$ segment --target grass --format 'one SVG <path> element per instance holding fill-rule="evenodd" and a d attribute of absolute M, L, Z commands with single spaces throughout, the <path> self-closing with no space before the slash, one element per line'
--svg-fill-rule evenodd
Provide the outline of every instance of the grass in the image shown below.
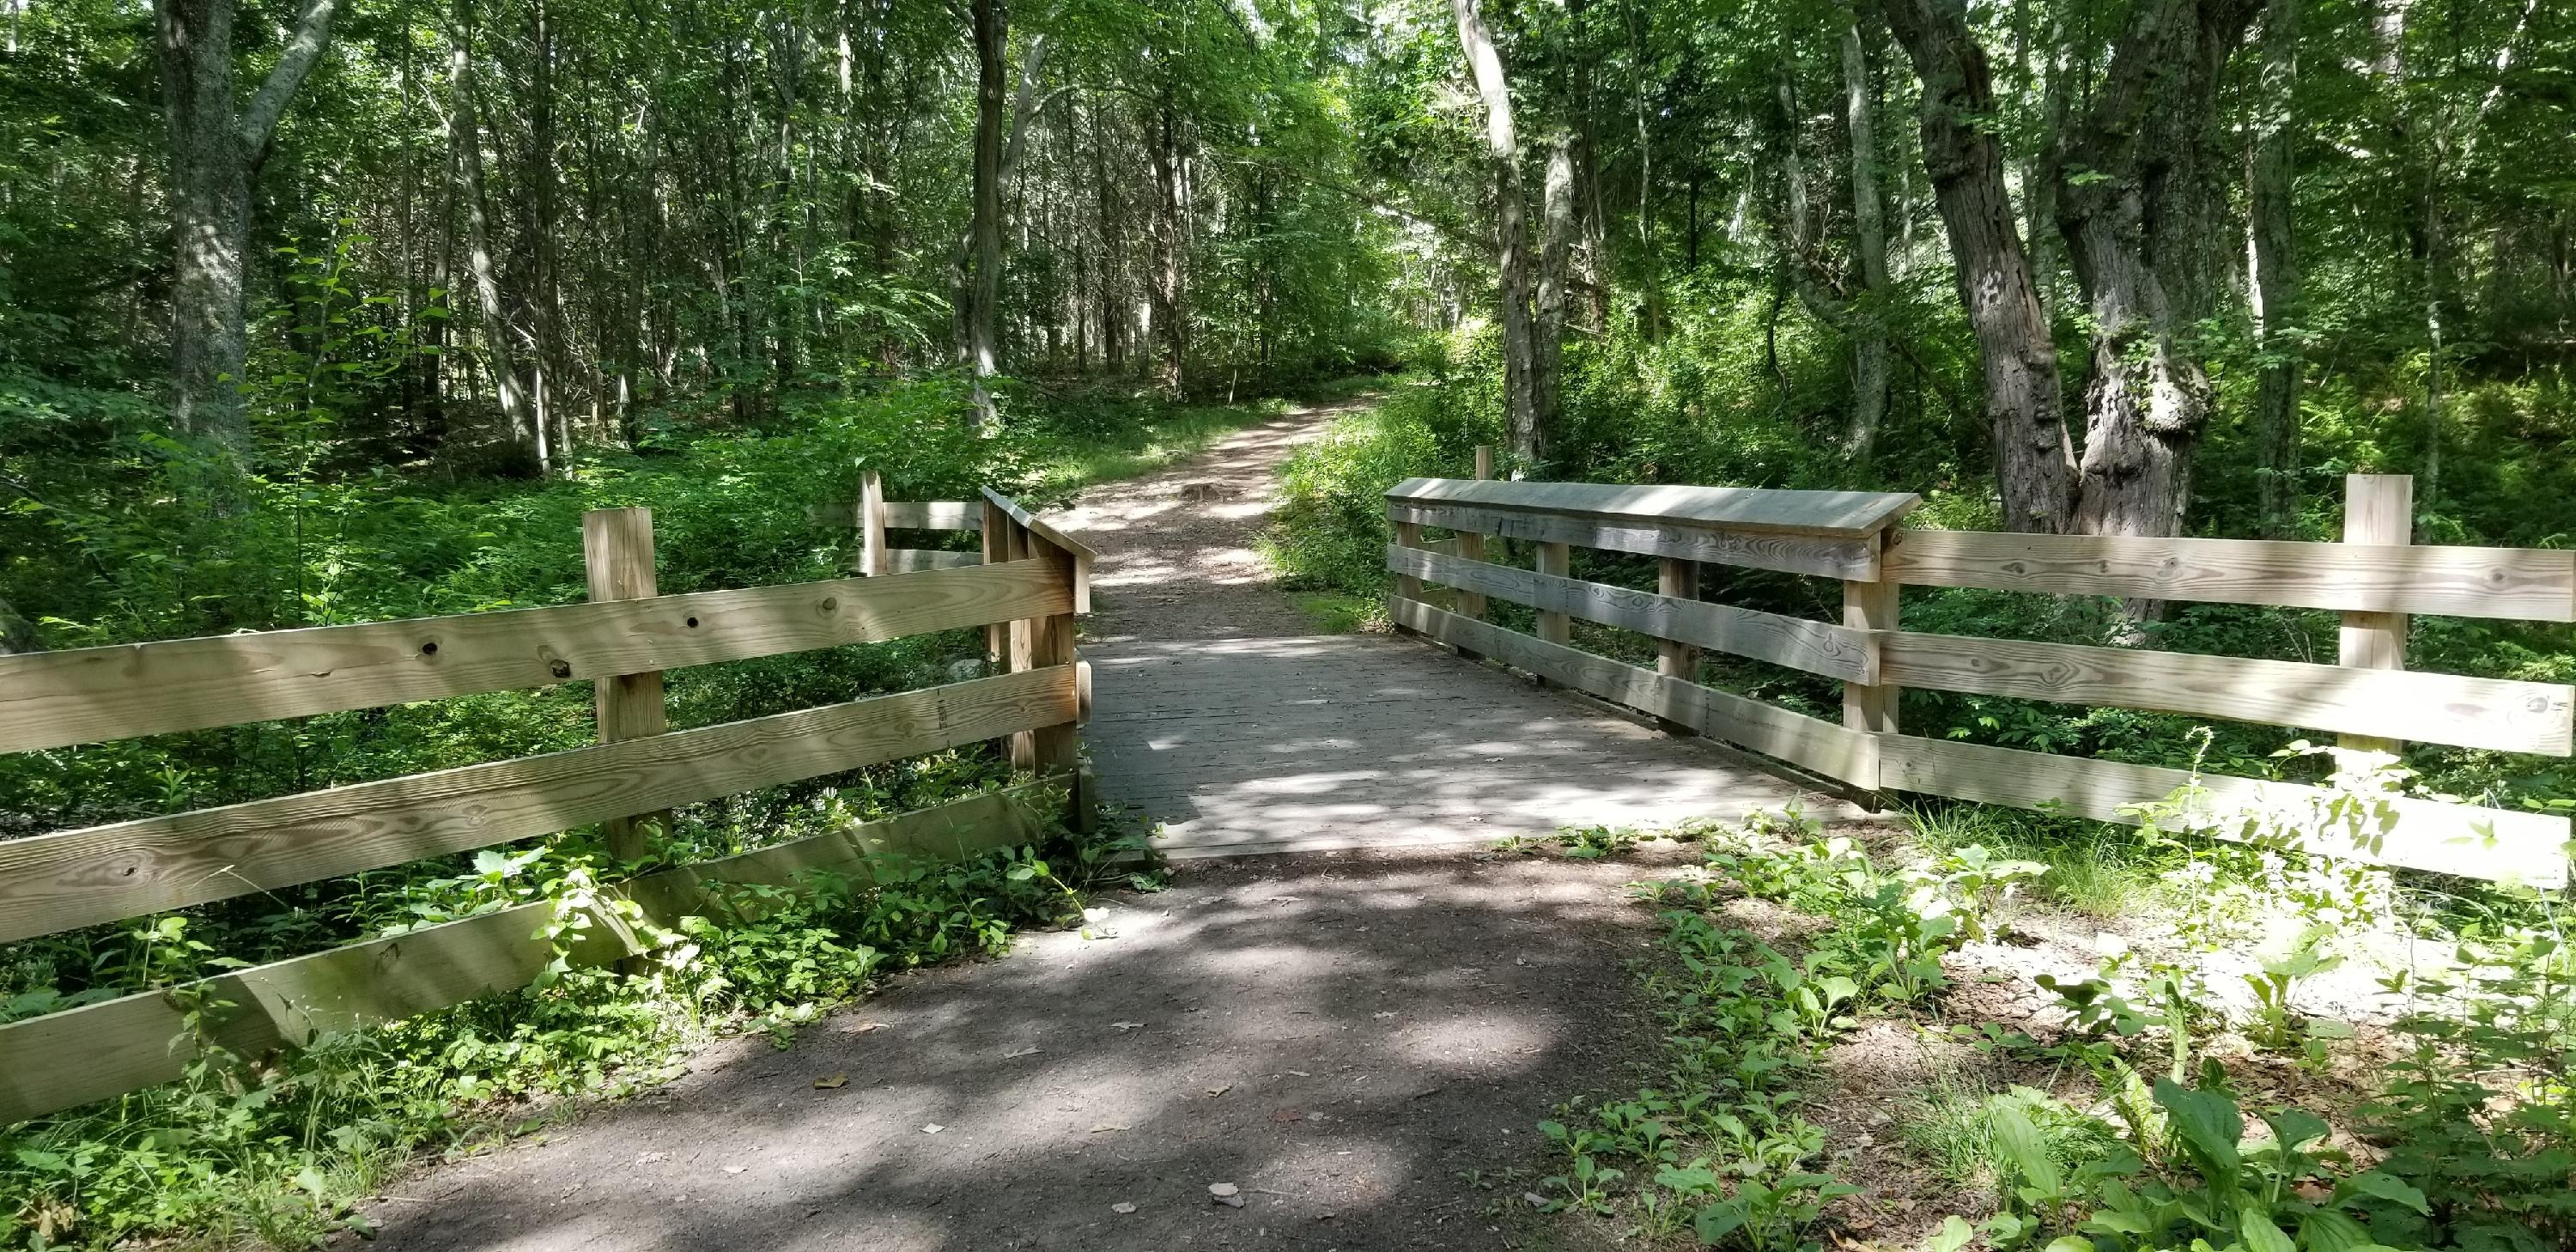
<path fill-rule="evenodd" d="M 1372 622 L 1383 618 L 1382 602 L 1362 597 L 1333 593 L 1298 595 L 1294 602 L 1298 612 L 1321 634 L 1345 634 L 1365 630 Z"/>
<path fill-rule="evenodd" d="M 1982 845 L 1999 857 L 2037 861 L 2049 868 L 2032 886 L 2033 895 L 2096 919 L 2109 920 L 2132 914 L 2155 901 L 2162 890 L 2161 876 L 2173 854 L 2150 846 L 2127 827 L 1974 804 L 1924 804 L 1908 809 L 1906 815 L 1917 843 L 1929 852 L 1947 852 L 1969 845 Z"/>
<path fill-rule="evenodd" d="M 2012 1170 L 1994 1131 L 1997 1101 L 2016 1103 L 2040 1133 L 2042 1145 L 2059 1165 L 2069 1169 L 2106 1157 L 2119 1142 L 2105 1123 L 2025 1086 L 1998 1093 L 1990 1084 L 1973 1076 L 1950 1074 L 1939 1077 L 1933 1086 L 1917 1094 L 1898 1122 L 1899 1137 L 1947 1182 L 1993 1195 Z"/>
<path fill-rule="evenodd" d="M 1151 473 L 1199 454 L 1240 429 L 1286 414 L 1295 407 L 1285 399 L 1271 399 L 1230 406 L 1201 406 L 1170 409 L 1119 431 L 1077 441 L 1044 462 L 1042 473 L 1046 480 L 1067 490 Z"/>

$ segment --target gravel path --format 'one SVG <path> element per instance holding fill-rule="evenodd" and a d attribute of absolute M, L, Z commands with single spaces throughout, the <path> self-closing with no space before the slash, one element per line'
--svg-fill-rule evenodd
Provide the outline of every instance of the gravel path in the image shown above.
<path fill-rule="evenodd" d="M 1625 1060 L 1654 1027 L 1637 1021 L 1630 961 L 1652 945 L 1652 916 L 1621 889 L 1650 868 L 1415 846 L 1187 862 L 1168 891 L 1108 899 L 1107 936 L 1030 935 L 1011 959 L 920 972 L 808 1029 L 789 1051 L 749 1037 L 712 1047 L 674 1084 L 493 1153 L 428 1169 L 369 1207 L 385 1246 L 406 1250 L 577 1249 L 1450 1249 L 1583 1247 L 1605 1233 L 1534 1216 L 1514 1200 L 1548 1164 L 1531 1129 L 1568 1096 L 1634 1083 Z M 1171 824 L 1186 852 L 1251 841 L 1290 846 L 1448 843 L 1572 817 L 1615 822 L 1791 794 L 1777 783 L 1414 640 L 1315 635 L 1267 579 L 1254 547 L 1278 462 L 1326 418 L 1318 409 L 1248 429 L 1189 466 L 1096 491 L 1069 520 L 1105 549 L 1085 650 L 1096 664 L 1099 712 L 1089 735 L 1107 790 Z M 1165 707 L 1189 686 L 1234 693 L 1227 708 Z M 1216 1203 L 1210 1185 L 1231 1183 L 1241 1208 Z"/>

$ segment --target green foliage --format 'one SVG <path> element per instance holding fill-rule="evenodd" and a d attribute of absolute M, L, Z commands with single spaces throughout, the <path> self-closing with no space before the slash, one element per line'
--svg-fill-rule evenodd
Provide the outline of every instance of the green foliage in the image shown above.
<path fill-rule="evenodd" d="M 587 925 L 625 926 L 654 956 L 641 974 L 570 967 L 559 959 L 530 988 L 360 1032 L 327 1036 L 275 1059 L 239 1058 L 209 1046 L 181 1081 L 0 1131 L 0 1192 L 14 1201 L 0 1216 L 0 1247 L 115 1246 L 128 1239 L 177 1234 L 210 1248 L 251 1236 L 281 1247 L 308 1246 L 335 1229 L 364 1228 L 348 1205 L 424 1147 L 468 1151 L 540 1124 L 511 1120 L 515 1100 L 534 1095 L 626 1095 L 654 1083 L 711 1034 L 761 1029 L 786 1047 L 796 1028 L 867 988 L 878 971 L 966 954 L 999 954 L 1021 926 L 1067 924 L 1082 915 L 1076 884 L 1057 876 L 1047 847 L 1013 847 L 962 864 L 887 863 L 869 881 L 813 874 L 795 890 L 740 885 L 717 892 L 709 914 L 681 919 L 675 931 L 657 931 L 627 902 L 598 891 L 594 859 L 555 845 L 514 854 L 479 853 L 468 894 L 432 907 L 423 924 L 461 904 L 469 913 L 531 899 L 554 904 L 547 931 L 563 954 Z M 141 965 L 167 979 L 182 976 L 191 962 L 167 955 L 191 945 L 182 917 L 147 926 Z M 1055 827 L 1047 843 L 1092 868 L 1129 841 L 1079 841 Z"/>

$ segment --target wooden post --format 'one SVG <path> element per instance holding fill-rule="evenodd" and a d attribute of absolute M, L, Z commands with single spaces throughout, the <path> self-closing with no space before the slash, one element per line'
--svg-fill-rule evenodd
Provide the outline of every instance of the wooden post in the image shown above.
<path fill-rule="evenodd" d="M 889 569 L 885 500 L 879 471 L 869 470 L 863 473 L 862 491 L 858 518 L 863 544 L 861 572 L 870 577 L 886 575 Z"/>
<path fill-rule="evenodd" d="M 1077 665 L 1075 616 L 1069 612 L 1030 620 L 1029 667 Z M 1031 767 L 1041 771 L 1076 771 L 1079 767 L 1078 723 L 1084 701 L 1077 695 L 1077 720 L 1028 731 Z M 1074 555 L 1041 538 L 1032 537 L 1033 555 L 1048 564 L 1070 588 L 1076 576 Z M 1084 804 L 1088 799 L 1077 784 L 1075 804 Z M 1018 762 L 1018 737 L 1014 738 L 1014 762 Z"/>
<path fill-rule="evenodd" d="M 1394 542 L 1401 547 L 1419 550 L 1423 545 L 1420 523 L 1397 521 L 1393 523 Z M 1421 578 L 1408 574 L 1397 574 L 1395 594 L 1399 598 L 1422 602 L 1424 595 L 1424 587 Z M 1414 634 L 1410 628 L 1399 625 L 1395 628 L 1399 633 Z"/>
<path fill-rule="evenodd" d="M 1014 521 L 1001 506 L 988 500 L 983 503 L 983 523 L 980 533 L 983 562 L 988 565 L 1009 561 L 1010 533 Z M 1008 658 L 1009 627 L 1002 622 L 986 626 L 987 664 L 1002 665 Z"/>
<path fill-rule="evenodd" d="M 1698 561 L 1666 557 L 1658 560 L 1658 592 L 1665 596 L 1686 599 L 1697 599 L 1700 569 Z M 1696 683 L 1700 660 L 1699 650 L 1692 645 L 1670 639 L 1658 639 L 1657 674 L 1676 678 Z M 1685 735 L 1698 733 L 1688 725 L 1658 718 L 1658 722 L 1667 733 Z"/>
<path fill-rule="evenodd" d="M 632 507 L 588 511 L 583 516 L 583 540 L 588 598 L 597 601 L 651 598 L 658 595 L 651 510 Z M 662 673 L 655 671 L 622 675 L 594 675 L 597 735 L 605 743 L 663 734 L 668 730 Z M 652 852 L 657 835 L 669 831 L 672 816 L 667 812 L 615 819 L 605 824 L 610 853 L 622 863 L 642 860 Z M 568 665 L 558 661 L 558 677 L 572 677 Z"/>
<path fill-rule="evenodd" d="M 1570 578 L 1570 544 L 1558 542 L 1539 542 L 1536 546 L 1535 559 L 1536 570 L 1539 574 Z M 1536 636 L 1542 641 L 1560 644 L 1570 643 L 1570 617 L 1566 613 L 1541 610 L 1536 617 Z M 1553 688 L 1562 685 L 1541 677 L 1539 682 L 1542 687 Z"/>
<path fill-rule="evenodd" d="M 1487 601 L 1483 594 L 1457 587 L 1454 591 L 1454 611 L 1464 616 L 1481 620 L 1486 615 Z M 1480 561 L 1484 560 L 1484 535 L 1478 532 L 1455 531 L 1455 554 L 1463 559 Z M 1478 445 L 1475 451 L 1476 479 L 1482 482 L 1491 478 L 1493 459 L 1490 445 Z M 1481 654 L 1461 647 L 1455 650 L 1462 659 L 1474 660 L 1481 659 Z"/>
<path fill-rule="evenodd" d="M 1007 672 L 1022 672 L 1035 667 L 1041 623 L 1046 620 L 1022 618 L 1007 622 Z M 1035 731 L 1019 731 L 1010 736 L 1010 759 L 1015 770 L 1036 769 L 1040 760 Z M 1006 518 L 1005 560 L 1025 560 L 1034 557 L 1032 533 L 1018 521 Z M 1071 619 L 1067 617 L 1067 649 L 1069 653 Z M 1068 565 L 1066 576 L 1070 581 L 1071 573 Z"/>
<path fill-rule="evenodd" d="M 2343 542 L 2400 547 L 2412 543 L 2412 480 L 2410 475 L 2347 475 Z M 2352 667 L 2391 670 L 2404 670 L 2409 624 L 2408 615 L 2398 613 L 2350 611 L 2341 614 L 2339 664 Z M 2338 737 L 2341 747 L 2399 753 L 2404 746 L 2399 740 L 2347 733 Z"/>
<path fill-rule="evenodd" d="M 1881 578 L 1875 582 L 1844 581 L 1843 625 L 1856 630 L 1891 631 L 1898 629 L 1900 584 L 1887 576 L 1885 557 L 1889 536 L 1883 531 L 1875 540 L 1881 557 L 1877 564 Z M 1886 685 L 1872 686 L 1846 682 L 1844 692 L 1844 724 L 1849 729 L 1882 733 L 1897 733 L 1900 688 Z"/>

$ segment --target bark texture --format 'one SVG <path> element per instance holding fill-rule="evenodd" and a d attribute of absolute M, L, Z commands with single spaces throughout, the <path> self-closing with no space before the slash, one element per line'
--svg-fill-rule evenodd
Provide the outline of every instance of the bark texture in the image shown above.
<path fill-rule="evenodd" d="M 995 314 L 999 301 L 1002 254 L 1001 162 L 1005 65 L 1006 17 L 1001 0 L 972 0 L 972 25 L 978 65 L 976 122 L 973 140 L 972 205 L 973 279 L 967 302 L 967 355 L 973 379 L 973 402 L 979 425 L 989 432 L 997 421 L 989 381 L 998 371 Z"/>
<path fill-rule="evenodd" d="M 285 109 L 326 48 L 337 0 L 304 0 L 293 37 L 248 105 L 236 105 L 232 0 L 157 0 L 155 38 L 170 145 L 170 198 L 176 244 L 172 324 L 175 429 L 237 455 L 248 450 L 250 433 L 241 391 L 247 353 L 245 262 L 251 228 L 253 187 Z"/>
<path fill-rule="evenodd" d="M 2300 280 L 2292 228 L 2293 148 L 2296 133 L 2294 88 L 2297 72 L 2297 0 L 2268 0 L 2263 19 L 2263 59 L 2248 180 L 2249 290 L 2259 364 L 2253 419 L 2259 478 L 2259 524 L 2265 537 L 2289 538 L 2297 518 L 2300 438 L 2299 394 L 2302 365 L 2297 328 Z"/>
<path fill-rule="evenodd" d="M 2189 497 L 2191 461 L 2210 414 L 2210 384 L 2192 337 L 2211 307 L 2224 264 L 2225 162 L 2217 115 L 2221 72 L 2251 26 L 2254 0 L 2141 0 L 2114 47 L 2109 71 L 2053 162 L 2059 226 L 2094 326 L 2083 400 L 2087 426 L 2073 525 L 2083 533 L 2144 536 L 2177 535 Z"/>
<path fill-rule="evenodd" d="M 2004 523 L 2009 530 L 2064 533 L 2074 521 L 2074 459 L 2063 419 L 2059 362 L 2028 257 L 2017 230 L 1999 145 L 1983 120 L 1995 116 L 1997 106 L 1986 56 L 1970 32 L 1963 0 L 1878 0 L 1880 11 L 1922 80 L 1921 130 L 1925 161 L 1953 254 L 1961 298 L 1977 341 L 1982 368 L 1985 416 L 1994 444 Z"/>
<path fill-rule="evenodd" d="M 1476 0 L 1450 0 L 1462 50 L 1485 111 L 1488 155 L 1495 179 L 1501 323 L 1505 369 L 1506 440 L 1518 474 L 1542 463 L 1547 439 L 1538 419 L 1533 378 L 1534 338 L 1530 308 L 1532 290 L 1526 212 L 1513 110 L 1503 66 Z"/>

